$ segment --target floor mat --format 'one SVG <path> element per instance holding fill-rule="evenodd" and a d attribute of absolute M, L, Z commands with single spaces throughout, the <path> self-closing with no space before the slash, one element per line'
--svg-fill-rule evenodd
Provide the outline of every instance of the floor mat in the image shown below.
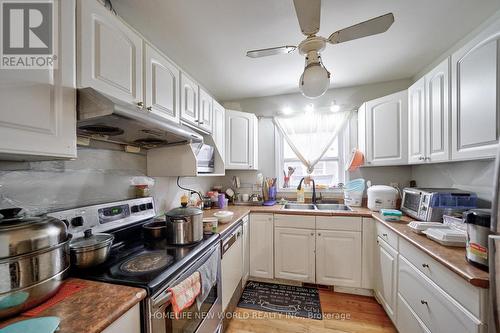
<path fill-rule="evenodd" d="M 250 281 L 246 285 L 237 307 L 239 307 L 269 312 L 275 312 L 293 316 L 322 320 L 322 313 L 318 290 L 315 288 L 292 286 L 268 283 Z"/>

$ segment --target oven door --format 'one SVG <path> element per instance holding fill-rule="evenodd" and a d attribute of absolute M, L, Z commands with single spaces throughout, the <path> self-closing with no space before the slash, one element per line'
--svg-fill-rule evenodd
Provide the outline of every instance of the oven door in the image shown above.
<path fill-rule="evenodd" d="M 210 333 L 217 332 L 222 320 L 221 286 L 220 285 L 220 248 L 214 247 L 210 251 L 199 258 L 176 278 L 173 283 L 158 293 L 150 299 L 149 314 L 149 327 L 148 332 L 153 333 L 193 333 L 197 332 Z M 218 256 L 217 280 L 209 292 L 205 300 L 198 309 L 196 300 L 192 306 L 182 312 L 176 320 L 171 303 L 171 293 L 167 291 L 168 288 L 177 284 L 198 270 L 211 256 Z"/>
<path fill-rule="evenodd" d="M 413 189 L 403 189 L 403 196 L 401 206 L 401 211 L 414 218 L 417 219 L 419 218 L 419 212 L 421 204 L 422 193 L 420 191 Z"/>

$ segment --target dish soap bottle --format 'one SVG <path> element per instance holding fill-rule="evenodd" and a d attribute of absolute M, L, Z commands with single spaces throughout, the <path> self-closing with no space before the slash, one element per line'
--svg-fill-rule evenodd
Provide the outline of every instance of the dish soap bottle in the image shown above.
<path fill-rule="evenodd" d="M 297 202 L 300 203 L 304 203 L 305 201 L 305 192 L 304 187 L 299 188 L 301 189 L 297 189 Z"/>
<path fill-rule="evenodd" d="M 189 199 L 188 195 L 184 193 L 181 197 L 180 199 L 181 203 L 182 208 L 183 207 L 186 207 L 188 205 Z"/>

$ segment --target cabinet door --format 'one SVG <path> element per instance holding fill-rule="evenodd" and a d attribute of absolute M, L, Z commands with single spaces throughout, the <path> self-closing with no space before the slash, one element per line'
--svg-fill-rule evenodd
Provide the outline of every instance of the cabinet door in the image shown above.
<path fill-rule="evenodd" d="M 250 240 L 249 219 L 250 218 L 246 217 L 243 222 L 243 249 L 242 253 L 243 261 L 242 259 L 243 265 L 243 287 L 244 287 L 248 279 L 250 272 Z"/>
<path fill-rule="evenodd" d="M 103 330 L 102 333 L 141 333 L 141 313 L 140 304 L 138 303 L 126 312 L 120 317 Z"/>
<path fill-rule="evenodd" d="M 425 129 L 425 86 L 426 88 L 425 78 L 422 78 L 414 83 L 408 90 L 408 121 L 409 119 L 408 128 L 408 159 L 409 163 L 424 163 L 426 155 L 425 138 L 426 140 Z"/>
<path fill-rule="evenodd" d="M 396 320 L 396 299 L 397 277 L 397 251 L 395 250 L 379 237 L 377 240 L 377 248 L 375 254 L 375 290 L 374 288 L 375 295 L 386 311 L 389 317 L 394 321 Z"/>
<path fill-rule="evenodd" d="M 211 96 L 207 92 L 201 88 L 199 88 L 199 115 L 198 124 L 200 128 L 212 134 L 213 126 L 213 100 Z"/>
<path fill-rule="evenodd" d="M 198 125 L 198 85 L 192 80 L 183 73 L 181 73 L 181 111 L 180 115 L 181 119 L 185 121 L 194 125 Z"/>
<path fill-rule="evenodd" d="M 79 87 L 91 87 L 104 93 L 129 103 L 143 103 L 143 95 L 142 83 L 143 79 L 142 68 L 142 49 L 143 41 L 139 36 L 99 2 L 95 0 L 80 0 L 77 7 L 78 13 L 78 24 L 79 58 Z"/>
<path fill-rule="evenodd" d="M 315 282 L 315 231 L 306 229 L 282 228 L 275 228 L 274 232 L 275 242 L 275 276 L 276 278 L 313 283 Z"/>
<path fill-rule="evenodd" d="M 448 58 L 425 76 L 426 92 L 426 161 L 431 162 L 449 161 L 450 146 L 449 133 L 450 122 L 449 95 L 449 60 Z"/>
<path fill-rule="evenodd" d="M 316 282 L 319 284 L 352 287 L 361 287 L 361 267 L 362 265 L 361 232 L 339 231 L 332 231 L 318 230 L 316 240 L 316 266 L 317 275 Z"/>
<path fill-rule="evenodd" d="M 256 140 L 255 133 L 257 122 L 255 115 L 249 113 L 230 110 L 226 110 L 226 119 L 225 124 L 226 128 L 225 145 L 226 149 L 225 153 L 226 159 L 226 169 L 254 169 L 257 167 L 254 163 L 256 154 L 254 150 L 257 146 L 254 141 Z"/>
<path fill-rule="evenodd" d="M 273 219 L 273 214 L 252 214 L 250 217 L 250 276 L 270 279 L 274 278 L 274 259 L 273 261 L 274 254 L 273 250 L 274 246 L 274 238 L 273 234 L 274 230 Z"/>
<path fill-rule="evenodd" d="M 54 2 L 55 8 L 55 14 L 60 28 L 58 33 L 57 54 L 59 61 L 57 70 L 42 70 L 2 69 L 0 77 L 0 99 L 2 103 L 0 110 L 0 159 L 25 160 L 44 160 L 56 158 L 76 158 L 76 109 L 74 85 L 75 56 L 73 47 L 75 39 L 74 31 L 75 27 L 75 1 L 59 0 Z"/>
<path fill-rule="evenodd" d="M 491 26 L 457 52 L 452 55 L 452 159 L 456 160 L 495 157 L 499 134 L 499 117 L 497 92 L 498 88 L 498 59 L 499 55 L 498 48 L 498 41 L 500 37 L 500 21 Z"/>
<path fill-rule="evenodd" d="M 213 117 L 214 121 L 213 128 L 213 135 L 214 141 L 220 154 L 223 161 L 225 161 L 225 109 L 218 103 L 214 99 L 213 104 Z"/>
<path fill-rule="evenodd" d="M 144 72 L 145 98 L 146 108 L 153 113 L 164 118 L 175 122 L 179 122 L 179 88 L 180 72 L 178 68 L 162 55 L 146 43 L 145 48 L 144 57 L 145 65 Z"/>
<path fill-rule="evenodd" d="M 408 124 L 407 112 L 408 104 L 408 95 L 407 90 L 400 92 L 367 102 L 366 105 L 366 121 L 367 125 L 366 130 L 367 134 L 366 141 L 366 161 L 367 165 L 395 165 L 406 164 L 408 160 L 408 136 L 407 132 Z"/>

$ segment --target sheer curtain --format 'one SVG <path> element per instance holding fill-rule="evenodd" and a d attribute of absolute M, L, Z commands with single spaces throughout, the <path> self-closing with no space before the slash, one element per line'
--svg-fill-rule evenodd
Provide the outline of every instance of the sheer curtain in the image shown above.
<path fill-rule="evenodd" d="M 346 126 L 353 112 L 352 110 L 341 112 L 306 112 L 296 116 L 290 117 L 273 117 L 274 123 L 300 161 L 306 166 L 308 174 L 312 173 L 316 164 L 320 161 L 339 134 Z"/>

